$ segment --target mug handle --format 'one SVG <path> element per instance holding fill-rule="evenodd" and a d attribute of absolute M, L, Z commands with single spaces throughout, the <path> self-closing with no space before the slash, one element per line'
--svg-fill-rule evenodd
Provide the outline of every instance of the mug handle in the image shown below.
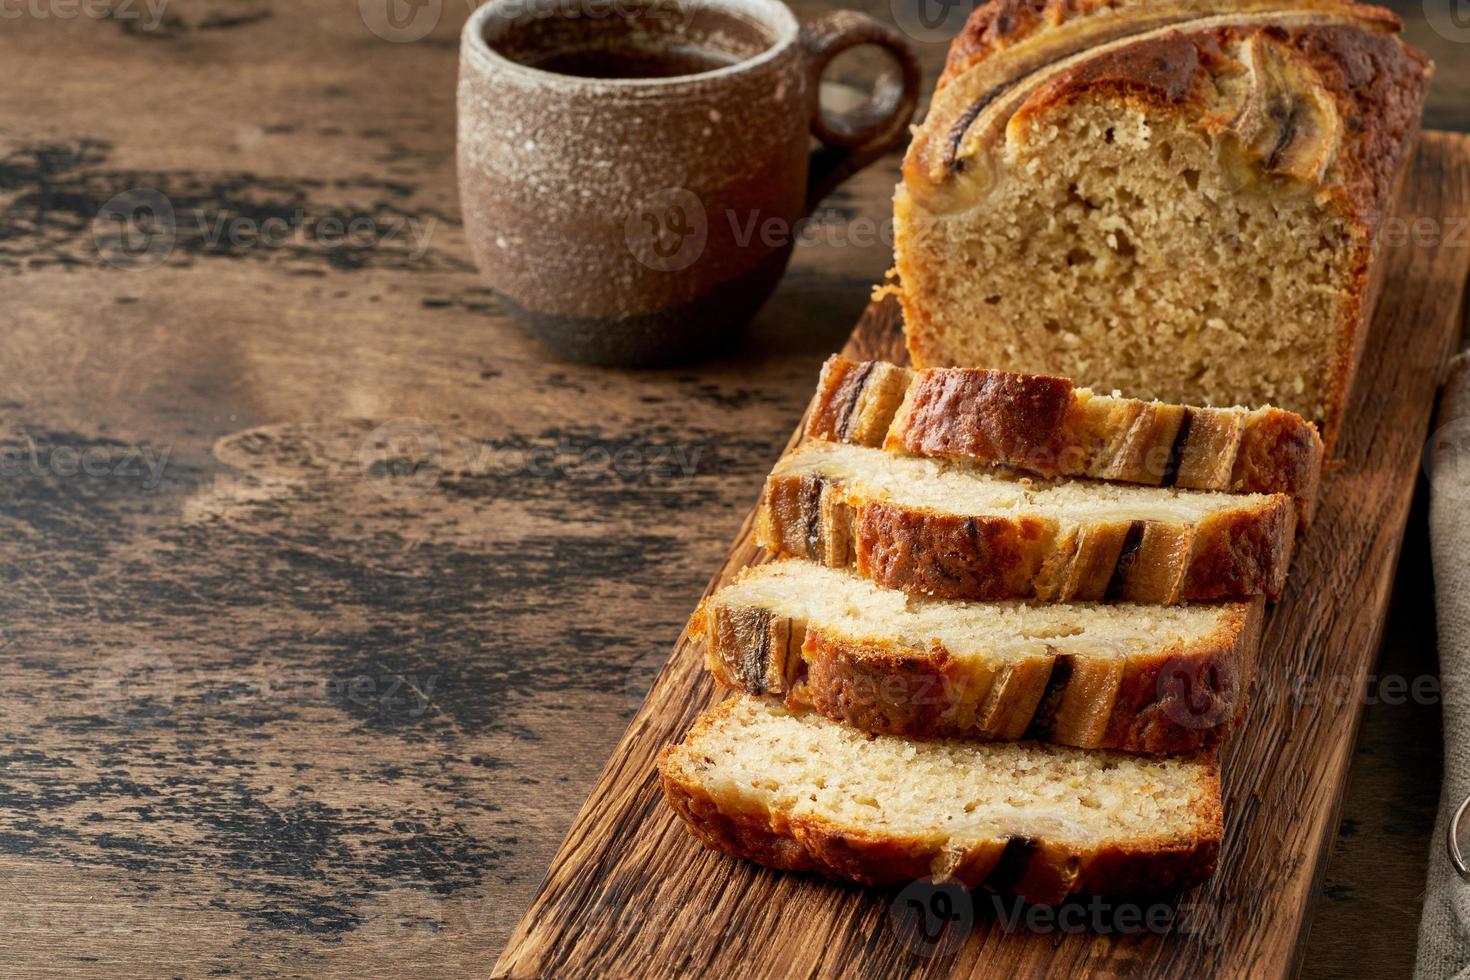
<path fill-rule="evenodd" d="M 920 66 L 907 40 L 896 30 L 867 15 L 855 11 L 841 10 L 824 13 L 805 24 L 800 31 L 809 91 L 813 92 L 811 131 L 822 144 L 811 155 L 805 213 L 809 213 L 838 185 L 903 142 L 918 103 L 922 77 Z M 898 71 L 886 70 L 877 80 L 868 102 L 853 112 L 830 118 L 820 105 L 820 80 L 833 59 L 842 52 L 868 43 L 885 49 L 897 64 Z"/>

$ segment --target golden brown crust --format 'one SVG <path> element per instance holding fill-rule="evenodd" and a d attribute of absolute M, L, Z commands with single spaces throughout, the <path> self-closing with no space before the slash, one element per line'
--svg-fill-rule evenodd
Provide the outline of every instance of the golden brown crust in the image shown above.
<path fill-rule="evenodd" d="M 781 870 L 817 872 L 829 877 L 877 886 L 906 884 L 924 878 L 957 882 L 969 888 L 983 888 L 1038 904 L 1056 904 L 1077 893 L 1125 897 L 1159 894 L 1196 884 L 1213 874 L 1223 833 L 1217 769 L 1212 759 L 1203 758 L 1209 783 L 1196 813 L 1196 830 L 1190 835 L 1157 835 L 1085 848 L 1047 839 L 1011 837 L 978 842 L 961 854 L 940 838 L 907 838 L 864 827 L 846 826 L 815 816 L 798 815 L 771 808 L 742 809 L 715 796 L 679 763 L 677 746 L 668 747 L 659 755 L 659 782 L 667 800 L 697 838 L 711 849 Z M 702 716 L 687 738 L 693 738 L 732 704 L 728 701 Z"/>
<path fill-rule="evenodd" d="M 883 361 L 852 361 L 839 355 L 832 355 L 823 366 L 817 388 L 809 407 L 804 431 L 807 437 L 864 446 L 881 446 L 909 381 L 910 373 L 902 367 Z"/>
<path fill-rule="evenodd" d="M 1035 581 L 1057 535 L 1055 524 L 1032 517 L 962 516 L 935 513 L 876 500 L 863 502 L 855 508 L 852 535 L 856 571 L 883 586 L 954 599 L 1028 598 L 1036 593 Z"/>
<path fill-rule="evenodd" d="M 1265 615 L 1264 601 L 1240 607 L 1239 631 L 1224 633 L 1215 641 L 1224 652 L 1219 655 L 1190 655 L 1186 650 L 1137 660 L 1129 658 L 1128 668 L 1115 693 L 1104 744 L 1155 746 L 1141 751 L 1175 752 L 1184 750 L 1163 747 L 1179 743 L 1178 728 L 1220 732 L 1222 737 L 1242 722 L 1247 702 L 1247 691 L 1257 663 Z"/>
<path fill-rule="evenodd" d="M 1295 414 L 1271 408 L 1252 411 L 1242 426 L 1239 440 L 1230 469 L 1230 490 L 1237 492 L 1289 492 L 1297 501 L 1299 522 L 1303 527 L 1310 523 L 1317 503 L 1325 446 L 1316 428 Z"/>
<path fill-rule="evenodd" d="M 1338 329 L 1338 341 L 1331 373 L 1333 384 L 1326 396 L 1327 417 L 1323 435 L 1330 453 L 1335 445 L 1376 301 L 1376 288 L 1384 262 L 1375 260 L 1373 242 L 1379 223 L 1392 215 L 1417 142 L 1421 112 L 1433 68 L 1425 54 L 1382 35 L 1356 35 L 1340 28 L 1296 39 L 1322 77 L 1332 78 L 1331 91 L 1346 102 L 1345 129 L 1348 135 L 1341 155 L 1350 162 L 1336 197 L 1345 208 L 1353 208 L 1361 229 L 1351 296 Z"/>
<path fill-rule="evenodd" d="M 1204 519 L 1194 533 L 1181 594 L 1189 600 L 1212 600 L 1255 594 L 1263 591 L 1274 599 L 1280 596 L 1284 588 L 1289 564 L 1294 518 L 1289 508 L 1248 512 L 1235 511 L 1212 514 Z"/>
<path fill-rule="evenodd" d="M 757 542 L 769 551 L 837 567 L 850 567 L 881 586 L 954 600 L 1036 599 L 1049 602 L 1115 600 L 1162 604 L 1266 595 L 1278 599 L 1284 585 L 1294 540 L 1296 510 L 1284 494 L 1213 514 L 1194 525 L 1147 521 L 1082 522 L 1064 529 L 1052 521 L 1025 514 L 1014 516 L 945 514 L 867 497 L 826 477 L 773 475 L 767 480 L 757 521 Z"/>
<path fill-rule="evenodd" d="M 977 734 L 947 730 L 945 715 L 952 707 L 957 689 L 964 679 L 956 663 L 940 643 L 926 650 L 855 640 L 818 627 L 809 632 L 803 648 L 804 675 L 793 689 L 793 703 L 808 703 L 823 716 L 861 730 L 883 734 Z"/>
<path fill-rule="evenodd" d="M 1050 27 L 1104 9 L 1116 8 L 1127 0 L 991 0 L 977 5 L 968 18 L 964 27 L 951 43 L 947 55 L 945 68 L 936 84 L 940 89 L 982 59 Z"/>
<path fill-rule="evenodd" d="M 713 601 L 691 622 L 690 635 L 702 637 L 711 671 L 722 685 L 745 693 L 779 695 L 791 706 L 809 706 L 825 717 L 871 733 L 926 737 L 967 737 L 1010 740 L 1025 738 L 1075 746 L 1160 754 L 1189 752 L 1217 745 L 1233 731 L 1241 716 L 1259 642 L 1263 602 L 1235 604 L 1219 629 L 1192 641 L 1129 654 L 1100 649 L 1096 656 L 1047 652 L 1007 661 L 978 657 L 956 658 L 937 640 L 921 647 L 899 637 L 850 636 L 826 624 L 784 617 L 761 605 Z M 799 657 L 789 659 L 770 637 L 798 637 Z M 736 631 L 718 627 L 719 621 L 759 623 L 759 629 Z"/>
<path fill-rule="evenodd" d="M 960 33 L 954 38 L 948 52 L 945 69 L 938 82 L 939 89 L 980 61 L 1007 47 L 1015 45 L 1048 30 L 1085 19 L 1097 13 L 1142 6 L 1146 0 L 990 0 L 976 6 Z M 1193 4 L 1188 11 L 1194 17 L 1202 17 L 1210 14 L 1278 9 L 1330 9 L 1355 5 L 1352 0 L 1305 0 L 1297 3 L 1275 2 L 1247 2 L 1223 0 L 1215 3 L 1201 2 Z M 1358 9 L 1392 17 L 1389 11 L 1362 6 Z"/>
<path fill-rule="evenodd" d="M 1206 88 L 1213 76 L 1227 64 L 1216 34 L 1196 35 L 1173 33 L 1160 38 L 1144 39 L 1100 54 L 1054 76 L 1027 99 L 1012 117 L 1012 124 L 1061 109 L 1092 95 L 1104 93 L 1153 107 L 1180 110 L 1192 105 L 1202 114 L 1206 107 Z"/>
<path fill-rule="evenodd" d="M 1074 458 L 1081 450 L 1068 426 L 1069 416 L 1078 398 L 1071 382 L 1064 378 L 979 369 L 939 369 L 919 372 L 911 383 L 885 446 L 923 455 L 971 458 L 1019 466 L 1046 476 L 1086 467 L 1086 459 Z"/>

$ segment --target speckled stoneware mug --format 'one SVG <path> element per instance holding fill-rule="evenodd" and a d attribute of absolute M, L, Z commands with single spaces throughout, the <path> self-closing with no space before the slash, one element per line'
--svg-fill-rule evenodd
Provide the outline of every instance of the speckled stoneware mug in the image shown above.
<path fill-rule="evenodd" d="M 657 365 L 686 360 L 723 341 L 753 316 L 783 274 L 801 219 L 839 182 L 903 142 L 917 101 L 921 72 L 902 35 L 863 14 L 833 11 L 802 26 L 779 0 L 493 0 L 472 14 L 462 34 L 458 105 L 460 205 L 476 262 L 508 310 L 563 358 L 612 365 Z M 821 74 L 839 52 L 867 43 L 887 50 L 890 64 L 863 107 L 841 115 L 825 113 L 817 100 Z"/>

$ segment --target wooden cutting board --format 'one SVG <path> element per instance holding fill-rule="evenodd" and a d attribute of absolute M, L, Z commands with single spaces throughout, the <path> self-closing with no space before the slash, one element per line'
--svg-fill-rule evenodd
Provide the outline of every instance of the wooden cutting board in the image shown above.
<path fill-rule="evenodd" d="M 1470 137 L 1426 132 L 1399 214 L 1379 232 L 1389 264 L 1337 468 L 1326 478 L 1317 522 L 1297 552 L 1286 594 L 1271 612 L 1245 726 L 1225 748 L 1226 835 L 1219 870 L 1211 881 L 1157 908 L 1080 903 L 1062 916 L 1016 908 L 987 895 L 925 889 L 870 890 L 762 868 L 703 849 L 663 803 L 654 771 L 655 755 L 719 697 L 690 638 L 682 637 L 568 834 L 537 896 L 496 966 L 497 976 L 1079 976 L 1281 976 L 1295 972 L 1321 872 L 1335 829 L 1368 675 L 1372 669 L 1439 381 L 1459 338 L 1470 250 Z M 842 352 L 852 357 L 906 361 L 897 310 L 891 302 L 870 305 Z M 748 519 L 709 591 L 760 559 Z"/>

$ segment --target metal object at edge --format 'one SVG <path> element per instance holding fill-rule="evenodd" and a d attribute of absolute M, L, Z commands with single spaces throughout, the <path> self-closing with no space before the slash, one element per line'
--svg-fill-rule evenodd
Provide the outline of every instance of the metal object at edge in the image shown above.
<path fill-rule="evenodd" d="M 1447 848 L 1451 862 L 1461 879 L 1470 881 L 1470 870 L 1460 846 L 1460 830 L 1462 823 L 1470 809 L 1470 797 L 1467 797 L 1457 808 L 1447 828 Z"/>

